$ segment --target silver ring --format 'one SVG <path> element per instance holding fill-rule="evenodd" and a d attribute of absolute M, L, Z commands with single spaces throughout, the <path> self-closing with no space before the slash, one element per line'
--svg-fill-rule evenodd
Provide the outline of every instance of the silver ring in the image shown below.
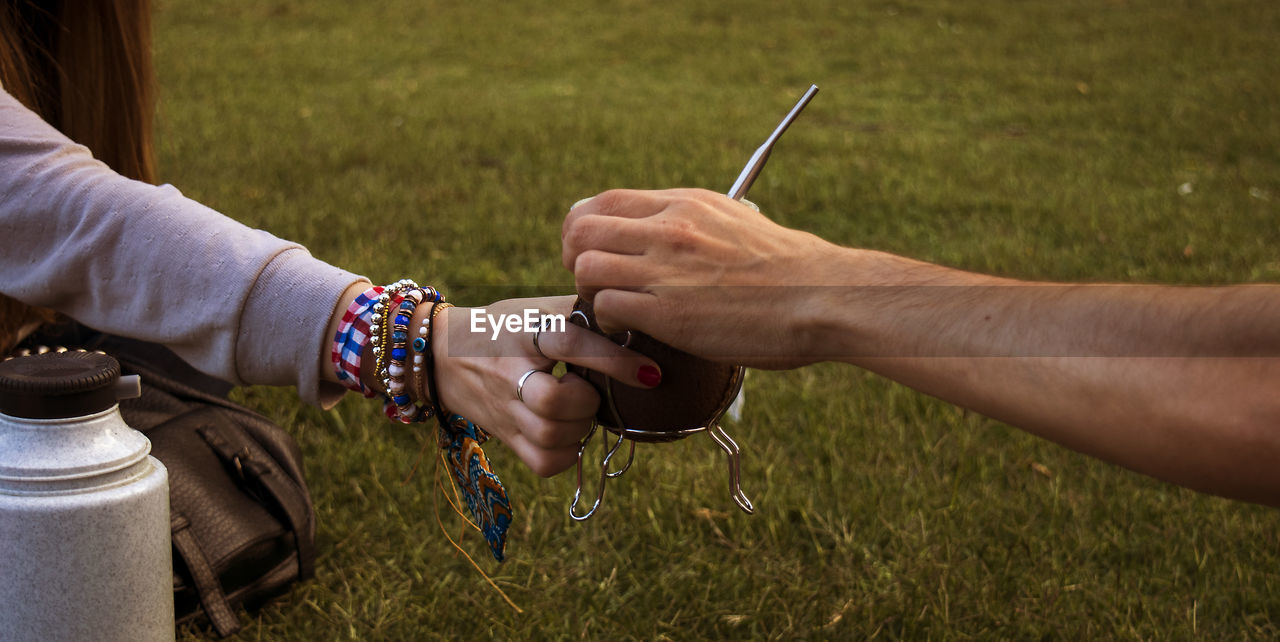
<path fill-rule="evenodd" d="M 533 345 L 538 355 L 543 358 L 554 361 L 545 355 L 541 349 L 539 342 L 541 333 L 547 326 L 551 319 L 544 319 L 535 333 L 533 337 Z"/>
<path fill-rule="evenodd" d="M 523 394 L 523 389 L 530 376 L 536 373 L 541 373 L 545 371 L 537 369 L 532 369 L 522 374 L 520 378 L 518 379 L 516 389 L 517 398 L 520 402 L 524 403 Z"/>

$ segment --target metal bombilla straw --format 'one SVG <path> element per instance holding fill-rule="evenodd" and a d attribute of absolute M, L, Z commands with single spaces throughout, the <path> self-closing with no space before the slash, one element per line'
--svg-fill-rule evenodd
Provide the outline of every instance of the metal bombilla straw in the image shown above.
<path fill-rule="evenodd" d="M 740 200 L 745 196 L 765 165 L 774 146 L 785 131 L 818 92 L 818 85 L 811 85 L 805 93 L 760 147 L 756 149 L 726 195 L 733 200 Z M 595 501 L 585 514 L 579 515 L 575 512 L 582 490 L 584 452 L 597 427 L 593 425 L 591 431 L 581 443 L 578 454 L 577 475 L 577 486 L 569 511 L 570 517 L 577 521 L 584 521 L 593 515 L 603 500 L 604 489 L 607 479 L 620 476 L 629 468 L 634 454 L 634 440 L 631 445 L 631 453 L 625 465 L 619 470 L 610 472 L 609 467 L 625 436 L 625 432 L 620 434 L 611 447 L 605 441 L 605 454 L 602 462 Z M 728 460 L 731 497 L 743 511 L 749 514 L 754 513 L 754 506 L 740 488 L 740 448 L 720 425 L 720 420 L 729 406 L 727 404 L 705 427 L 709 435 L 726 454 Z M 734 385 L 739 387 L 735 397 L 740 394 L 745 369 L 739 366 L 734 371 Z"/>
<path fill-rule="evenodd" d="M 791 124 L 817 93 L 819 88 L 816 84 L 811 86 L 761 146 L 757 148 L 727 194 L 732 200 L 739 200 L 744 197 L 760 173 L 767 161 L 774 145 Z"/>

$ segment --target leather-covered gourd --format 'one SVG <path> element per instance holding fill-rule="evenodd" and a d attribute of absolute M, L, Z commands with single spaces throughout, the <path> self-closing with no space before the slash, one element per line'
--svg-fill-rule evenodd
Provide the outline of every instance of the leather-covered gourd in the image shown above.
<path fill-rule="evenodd" d="M 569 370 L 589 381 L 601 395 L 601 404 L 596 421 L 607 430 L 641 442 L 659 442 L 672 441 L 706 429 L 717 421 L 736 397 L 741 386 L 744 370 L 740 367 L 720 364 L 677 349 L 640 332 L 628 331 L 606 336 L 616 343 L 647 356 L 657 362 L 662 374 L 661 384 L 651 389 L 642 389 L 619 383 L 601 373 L 570 364 Z M 575 303 L 570 322 L 604 335 L 595 320 L 592 304 L 580 297 Z"/>

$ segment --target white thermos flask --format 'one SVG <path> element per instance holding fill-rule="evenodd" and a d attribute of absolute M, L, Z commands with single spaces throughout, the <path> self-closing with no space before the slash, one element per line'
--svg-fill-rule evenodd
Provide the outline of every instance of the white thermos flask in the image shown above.
<path fill-rule="evenodd" d="M 175 637 L 167 471 L 150 453 L 150 441 L 124 423 L 116 401 L 139 394 L 137 377 L 121 377 L 119 364 L 107 355 L 82 352 L 50 353 L 14 358 L 0 364 L 0 639 L 25 641 L 78 640 L 171 640 Z"/>

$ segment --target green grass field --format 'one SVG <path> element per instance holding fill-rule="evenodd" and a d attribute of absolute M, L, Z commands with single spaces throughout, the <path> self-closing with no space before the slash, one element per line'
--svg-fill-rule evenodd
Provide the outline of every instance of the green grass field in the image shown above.
<path fill-rule="evenodd" d="M 159 130 L 161 178 L 228 215 L 307 245 L 319 257 L 384 282 L 407 276 L 440 286 L 463 304 L 481 304 L 516 285 L 525 293 L 569 293 L 573 279 L 559 264 L 559 223 L 573 201 L 608 188 L 700 186 L 724 191 L 753 150 L 811 81 L 823 90 L 781 143 L 750 196 L 776 220 L 840 242 L 1013 277 L 1199 284 L 1280 280 L 1280 4 L 1264 0 L 802 1 L 798 2 L 419 2 L 161 2 L 155 28 L 161 95 Z M 443 537 L 434 517 L 430 466 L 402 484 L 429 432 L 389 424 L 371 403 L 350 397 L 329 414 L 301 405 L 290 390 L 249 389 L 241 397 L 291 429 L 303 446 L 320 521 L 318 578 L 247 618 L 243 639 L 858 639 L 1264 639 L 1280 636 L 1280 517 L 1274 510 L 1202 496 L 1106 465 L 849 367 L 823 365 L 791 373 L 752 372 L 744 420 L 730 428 L 744 448 L 744 484 L 759 508 L 755 516 L 740 514 L 727 496 L 722 459 L 706 437 L 639 449 L 633 470 L 612 484 L 603 510 L 584 525 L 566 516 L 574 475 L 540 480 L 498 444 L 490 450 L 518 511 L 504 565 L 493 563 L 474 534 L 462 543 L 524 612 L 514 613 Z M 455 538 L 461 522 L 441 512 Z"/>

